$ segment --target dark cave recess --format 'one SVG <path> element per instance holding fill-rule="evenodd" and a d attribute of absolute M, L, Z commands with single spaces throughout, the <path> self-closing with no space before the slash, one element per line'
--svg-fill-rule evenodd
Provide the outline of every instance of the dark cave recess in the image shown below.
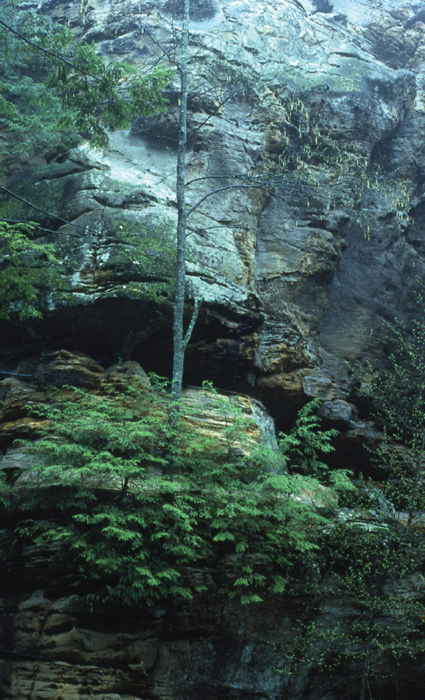
<path fill-rule="evenodd" d="M 25 324 L 4 323 L 0 329 L 2 340 L 0 380 L 17 371 L 23 381 L 34 379 L 39 356 L 43 352 L 61 349 L 86 353 L 105 368 L 117 362 L 130 359 L 138 362 L 147 373 L 153 373 L 170 379 L 172 367 L 172 307 L 168 304 L 160 308 L 156 305 L 141 307 L 139 302 L 121 299 L 109 300 L 78 306 L 46 315 L 42 321 L 32 321 Z M 259 316 L 226 318 L 209 310 L 202 310 L 186 353 L 185 366 L 185 385 L 202 386 L 203 381 L 211 381 L 217 389 L 244 394 L 261 401 L 274 420 L 277 432 L 289 432 L 295 424 L 297 413 L 309 399 L 302 393 L 287 393 L 264 388 L 258 368 L 255 364 L 255 332 L 262 326 Z M 336 451 L 329 456 L 330 465 L 336 468 L 342 465 L 357 475 L 362 472 L 365 477 L 377 477 L 361 440 L 342 431 L 335 443 Z M 190 319 L 190 308 L 185 321 L 186 327 Z M 141 335 L 141 342 L 136 342 Z"/>

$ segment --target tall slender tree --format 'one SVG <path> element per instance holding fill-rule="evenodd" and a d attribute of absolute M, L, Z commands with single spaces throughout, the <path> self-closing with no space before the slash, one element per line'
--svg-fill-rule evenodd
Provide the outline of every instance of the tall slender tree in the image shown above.
<path fill-rule="evenodd" d="M 191 183 L 186 180 L 188 145 L 193 134 L 188 134 L 188 95 L 195 95 L 198 89 L 191 83 L 193 59 L 191 53 L 189 62 L 191 0 L 183 0 L 174 3 L 181 18 L 179 41 L 173 25 L 173 48 L 158 43 L 148 29 L 147 33 L 153 42 L 176 68 L 179 75 L 178 122 L 178 133 L 176 193 L 178 215 L 177 224 L 177 258 L 175 300 L 173 323 L 173 358 L 171 400 L 169 415 L 170 427 L 174 431 L 177 427 L 184 372 L 185 351 L 196 323 L 202 299 L 195 297 L 193 314 L 185 333 L 184 320 L 186 282 L 185 258 L 186 254 L 187 223 L 189 218 L 207 198 L 230 189 L 261 190 L 277 198 L 287 197 L 289 191 L 292 201 L 300 200 L 305 207 L 305 201 L 316 196 L 321 184 L 313 179 L 318 164 L 323 165 L 327 170 L 334 169 L 333 186 L 342 188 L 347 207 L 359 202 L 366 182 L 366 174 L 369 164 L 366 158 L 354 153 L 342 153 L 340 144 L 330 137 L 323 138 L 317 125 L 313 123 L 304 102 L 291 94 L 282 104 L 282 112 L 287 116 L 282 124 L 283 148 L 275 167 L 257 167 L 251 172 L 218 175 L 216 181 L 222 183 L 203 194 L 195 202 L 188 205 L 186 199 L 187 188 Z M 204 83 L 200 92 L 219 86 L 222 93 L 217 109 L 212 114 L 217 114 L 224 103 L 245 91 L 242 85 L 234 89 L 229 74 L 220 77 L 221 68 L 211 82 Z M 197 132 L 211 118 L 211 111 L 208 117 L 193 131 Z M 310 176 L 308 164 L 314 165 Z M 199 183 L 205 179 L 201 177 L 194 181 Z"/>
<path fill-rule="evenodd" d="M 188 53 L 190 0 L 184 0 L 180 60 L 179 64 L 180 84 L 177 165 L 177 180 L 176 184 L 178 217 L 177 224 L 177 253 L 176 276 L 176 287 L 173 326 L 173 359 L 171 400 L 169 417 L 170 421 L 170 427 L 174 430 L 177 426 L 179 407 L 181 396 L 183 376 L 185 347 L 190 336 L 191 328 L 187 329 L 189 334 L 185 339 L 183 325 L 186 275 L 185 271 L 186 235 L 186 221 L 187 217 L 185 196 L 186 188 L 187 113 L 188 83 Z M 196 320 L 195 311 L 192 321 Z"/>

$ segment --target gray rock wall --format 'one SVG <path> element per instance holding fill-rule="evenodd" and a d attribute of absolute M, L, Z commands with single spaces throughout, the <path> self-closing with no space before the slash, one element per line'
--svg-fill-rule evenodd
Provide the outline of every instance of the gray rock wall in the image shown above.
<path fill-rule="evenodd" d="M 188 178 L 196 181 L 188 190 L 189 207 L 233 176 L 255 177 L 274 171 L 285 148 L 288 102 L 301 99 L 322 139 L 380 166 L 379 186 L 364 184 L 356 202 L 349 198 L 356 187 L 336 174 L 335 162 L 309 168 L 310 192 L 297 190 L 289 175 L 279 190 L 234 188 L 209 196 L 189 219 L 187 274 L 188 317 L 195 295 L 205 300 L 187 355 L 186 382 L 196 384 L 212 378 L 218 387 L 242 391 L 262 400 L 280 428 L 290 425 L 299 406 L 311 397 L 323 397 L 322 415 L 345 430 L 337 457 L 340 466 L 364 468 L 363 439 L 374 435 L 354 388 L 366 376 L 368 360 L 379 366 L 385 355 L 385 320 L 407 320 L 418 313 L 414 297 L 425 268 L 425 142 L 424 93 L 425 21 L 422 2 L 395 0 L 201 0 L 194 4 L 190 41 L 196 89 L 190 100 Z M 177 83 L 170 88 L 170 107 L 166 115 L 136 122 L 129 131 L 111 134 L 109 149 L 91 151 L 85 143 L 67 155 L 38 162 L 11 177 L 7 186 L 71 222 L 52 236 L 62 257 L 65 288 L 51 298 L 45 320 L 22 328 L 4 327 L 4 347 L 21 358 L 57 348 L 87 352 L 105 366 L 119 360 L 137 360 L 145 369 L 167 374 L 171 360 L 172 277 L 164 259 L 172 248 L 176 218 L 175 190 Z M 300 618 L 299 599 L 286 599 L 271 610 L 268 604 L 249 613 L 213 594 L 188 609 L 162 611 L 157 618 L 87 623 L 72 610 L 72 590 L 63 591 L 68 569 L 47 552 L 31 551 L 19 565 L 23 580 L 4 597 L 3 647 L 13 650 L 2 663 L 4 698 L 151 698 L 157 700 L 212 698 L 270 700 L 285 697 L 285 681 L 278 672 L 280 650 Z M 69 0 L 44 0 L 40 4 L 44 11 L 72 28 L 79 39 L 95 41 L 103 55 L 123 58 L 142 68 L 156 60 L 160 51 L 148 35 L 165 45 L 172 39 L 173 0 Z M 360 668 L 350 668 L 347 674 L 320 682 L 306 671 L 295 680 L 289 697 L 306 700 L 357 699 Z M 422 698 L 423 667 L 417 661 L 400 676 L 405 698 Z M 324 609 L 331 620 L 355 618 L 355 600 L 345 606 L 331 598 Z M 376 688 L 386 698 L 398 697 L 391 681 Z M 139 233 L 139 243 L 122 235 L 126 223 Z M 47 215 L 42 222 L 56 230 L 59 221 Z M 16 639 L 21 657 L 13 657 Z M 205 73 L 206 90 L 198 82 Z"/>
<path fill-rule="evenodd" d="M 251 392 L 273 408 L 279 426 L 286 425 L 267 389 L 272 376 L 281 388 L 281 404 L 287 403 L 287 374 L 320 369 L 326 381 L 334 381 L 340 400 L 351 395 L 353 366 L 362 372 L 368 358 L 379 363 L 383 339 L 382 319 L 409 317 L 424 263 L 422 235 L 424 145 L 423 66 L 425 27 L 419 3 L 286 0 L 277 2 L 212 0 L 194 5 L 191 26 L 192 95 L 190 100 L 188 178 L 195 181 L 188 189 L 189 207 L 234 176 L 261 177 L 274 171 L 285 148 L 290 104 L 300 98 L 323 142 L 338 144 L 342 154 L 354 153 L 381 167 L 379 187 L 365 188 L 350 200 L 350 171 L 335 184 L 335 163 L 319 165 L 308 173 L 311 191 L 297 191 L 288 174 L 281 179 L 282 189 L 232 188 L 207 198 L 189 219 L 188 251 L 188 314 L 193 296 L 203 296 L 204 303 L 188 354 L 186 381 L 197 383 L 208 377 L 221 386 Z M 129 131 L 112 134 L 107 150 L 91 150 L 84 143 L 64 158 L 28 171 L 24 184 L 17 173 L 8 185 L 39 201 L 48 211 L 72 221 L 75 226 L 62 226 L 57 239 L 63 259 L 67 293 L 51 301 L 50 317 L 32 333 L 56 346 L 87 351 L 98 357 L 136 359 L 147 369 L 169 372 L 172 286 L 168 271 L 140 259 L 140 249 L 120 239 L 120 225 L 130 222 L 140 233 L 143 248 L 160 261 L 161 247 L 172 248 L 175 224 L 176 92 L 171 87 L 169 111 L 163 116 L 137 121 Z M 124 58 L 143 69 L 157 59 L 161 50 L 150 38 L 166 47 L 172 45 L 176 2 L 69 2 L 42 1 L 41 8 L 57 20 L 68 23 L 83 41 L 95 41 L 103 55 Z"/>

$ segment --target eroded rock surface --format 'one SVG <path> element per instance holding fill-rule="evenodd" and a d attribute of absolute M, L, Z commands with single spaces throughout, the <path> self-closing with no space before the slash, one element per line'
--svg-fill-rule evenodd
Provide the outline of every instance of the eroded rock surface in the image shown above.
<path fill-rule="evenodd" d="M 191 51 L 213 84 L 201 97 L 194 91 L 189 103 L 189 179 L 197 181 L 188 189 L 189 208 L 227 178 L 269 172 L 284 151 L 288 96 L 301 99 L 323 137 L 340 143 L 343 152 L 354 152 L 380 167 L 382 187 L 364 186 L 357 211 L 331 184 L 335 170 L 317 167 L 313 196 L 301 198 L 287 186 L 279 197 L 262 188 L 232 188 L 209 197 L 189 217 L 187 308 L 188 319 L 195 295 L 205 299 L 187 355 L 186 381 L 199 386 L 204 378 L 254 397 L 241 399 L 242 409 L 257 418 L 256 441 L 267 419 L 253 399 L 261 399 L 281 429 L 292 425 L 297 409 L 310 398 L 323 399 L 322 416 L 341 430 L 336 463 L 362 470 L 368 458 L 361 444 L 379 439 L 372 423 L 361 413 L 369 397 L 356 395 L 353 388 L 369 362 L 379 364 L 383 358 L 384 320 L 408 320 L 415 312 L 418 279 L 424 276 L 425 58 L 425 19 L 421 2 L 402 0 L 196 0 L 191 19 Z M 48 229 L 58 229 L 57 215 L 71 222 L 52 235 L 61 257 L 64 287 L 51 297 L 44 322 L 28 324 L 29 332 L 7 326 L 1 336 L 6 350 L 16 353 L 9 366 L 18 373 L 4 380 L 4 422 L 0 430 L 4 469 L 30 470 L 31 464 L 12 439 L 34 435 L 36 421 L 25 411 L 26 402 L 43 400 L 38 379 L 60 385 L 66 382 L 99 390 L 106 379 L 119 384 L 130 374 L 145 379 L 140 367 L 166 375 L 171 367 L 172 255 L 176 217 L 175 187 L 177 83 L 170 86 L 167 114 L 135 122 L 129 131 L 114 133 L 106 150 L 90 150 L 85 143 L 70 153 L 44 159 L 9 178 L 8 187 L 52 213 L 41 220 Z M 1 631 L 3 696 L 17 699 L 106 698 L 277 700 L 287 691 L 280 669 L 282 647 L 293 633 L 305 608 L 300 594 L 247 610 L 221 598 L 214 589 L 191 605 L 105 621 L 83 619 L 73 607 L 74 574 L 58 552 L 34 548 L 12 564 Z M 43 0 L 40 7 L 58 21 L 68 23 L 78 38 L 95 42 L 104 55 L 122 58 L 144 68 L 158 58 L 158 48 L 148 34 L 166 44 L 172 37 L 173 0 L 67 2 Z M 293 680 L 291 699 L 332 700 L 358 698 L 361 669 L 350 667 L 348 676 L 311 680 L 308 668 Z M 356 601 L 330 598 L 323 605 L 319 625 L 350 622 L 357 616 Z M 425 669 L 420 660 L 406 662 L 399 677 L 403 693 L 411 700 L 422 698 Z M 391 680 L 376 689 L 385 698 L 396 697 Z M 187 389 L 187 401 L 197 403 L 199 390 Z M 233 96 L 220 106 L 223 83 Z M 223 424 L 211 417 L 210 425 L 220 431 Z M 370 230 L 360 220 L 365 211 Z"/>
<path fill-rule="evenodd" d="M 189 208 L 232 176 L 257 176 L 272 171 L 285 148 L 285 124 L 288 120 L 288 96 L 301 99 L 323 137 L 338 141 L 342 152 L 355 152 L 381 168 L 395 183 L 362 193 L 361 209 L 367 209 L 368 232 L 331 184 L 332 169 L 317 168 L 314 196 L 300 199 L 284 187 L 282 196 L 269 196 L 264 188 L 231 188 L 209 197 L 189 217 L 188 253 L 188 316 L 195 295 L 205 300 L 188 352 L 186 379 L 190 384 L 213 378 L 217 385 L 252 393 L 273 407 L 279 427 L 285 426 L 286 414 L 277 412 L 274 396 L 280 385 L 282 405 L 287 401 L 286 382 L 272 379 L 302 371 L 319 369 L 335 388 L 335 399 L 350 399 L 353 365 L 361 372 L 366 360 L 378 361 L 382 351 L 382 319 L 408 316 L 424 263 L 421 220 L 423 205 L 422 171 L 424 166 L 423 57 L 425 49 L 425 27 L 418 2 L 333 0 L 324 2 L 282 0 L 278 2 L 213 0 L 193 6 L 190 42 L 194 68 L 189 116 L 188 199 Z M 84 143 L 68 155 L 28 171 L 24 183 L 18 173 L 8 184 L 74 224 L 62 227 L 57 237 L 66 289 L 51 299 L 51 313 L 35 335 L 59 346 L 82 350 L 104 362 L 132 359 L 163 374 L 169 372 L 173 286 L 169 263 L 175 227 L 176 85 L 170 86 L 168 113 L 151 119 L 137 120 L 129 131 L 112 134 L 107 150 L 90 150 Z M 176 4 L 170 1 L 129 3 L 123 1 L 80 3 L 47 0 L 40 5 L 53 19 L 70 24 L 79 39 L 96 42 L 104 56 L 122 57 L 141 68 L 158 59 L 158 42 L 170 46 Z M 200 76 L 208 82 L 208 91 L 197 88 Z M 51 228 L 59 224 L 51 217 L 45 218 Z M 9 344 L 16 348 L 18 341 L 14 334 Z M 303 389 L 299 389 L 299 402 L 305 400 Z"/>
<path fill-rule="evenodd" d="M 72 590 L 77 578 L 58 552 L 28 547 L 21 562 L 12 562 L 15 574 L 20 569 L 21 577 L 10 586 L 10 571 L 4 577 L 0 634 L 0 690 L 2 697 L 16 700 L 94 698 L 98 700 L 143 700 L 150 697 L 156 700 L 214 698 L 222 700 L 279 700 L 283 697 L 311 700 L 334 700 L 358 698 L 362 667 L 350 661 L 343 674 L 316 673 L 321 650 L 327 659 L 348 658 L 350 651 L 359 653 L 359 649 L 350 649 L 350 628 L 359 613 L 355 599 L 328 595 L 322 600 L 312 647 L 292 678 L 284 673 L 292 643 L 307 605 L 301 590 L 248 608 L 219 596 L 209 571 L 194 571 L 193 575 L 206 584 L 208 592 L 185 604 L 159 606 L 153 611 L 133 610 L 90 615 L 82 611 Z M 406 659 L 397 673 L 397 687 L 412 700 L 421 699 L 424 661 L 420 656 L 414 660 Z M 393 680 L 385 677 L 385 662 L 382 658 L 382 680 L 373 679 L 372 688 L 384 697 L 393 697 Z M 399 590 L 417 589 L 418 581 L 405 580 Z M 390 615 L 385 615 L 377 622 L 388 627 L 395 624 Z M 356 515 L 359 527 L 378 527 L 363 519 Z M 338 629 L 335 641 L 329 645 L 329 638 Z"/>

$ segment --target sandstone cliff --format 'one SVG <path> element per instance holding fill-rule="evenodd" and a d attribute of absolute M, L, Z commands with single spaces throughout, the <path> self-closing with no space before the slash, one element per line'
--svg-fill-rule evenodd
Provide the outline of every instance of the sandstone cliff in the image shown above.
<path fill-rule="evenodd" d="M 287 120 L 302 104 L 321 138 L 379 168 L 379 183 L 346 188 L 335 161 L 310 167 L 304 191 L 288 178 L 279 195 L 266 189 L 232 188 L 206 198 L 189 219 L 187 286 L 188 316 L 196 296 L 205 299 L 187 354 L 185 382 L 199 386 L 203 379 L 262 401 L 280 430 L 291 425 L 297 410 L 310 396 L 323 398 L 323 416 L 343 430 L 336 459 L 339 465 L 367 473 L 368 457 L 362 444 L 376 434 L 367 413 L 369 361 L 377 367 L 385 358 L 385 320 L 407 320 L 417 313 L 415 296 L 425 268 L 424 223 L 425 114 L 424 87 L 425 20 L 422 3 L 409 0 L 196 0 L 193 4 L 190 41 L 194 82 L 205 79 L 207 87 L 194 92 L 190 100 L 189 207 L 232 177 L 274 172 L 287 145 Z M 135 360 L 146 370 L 168 375 L 171 359 L 172 276 L 170 271 L 176 215 L 175 184 L 177 92 L 171 85 L 166 115 L 135 122 L 129 131 L 114 133 L 106 150 L 92 150 L 84 143 L 69 153 L 50 153 L 12 174 L 6 185 L 52 214 L 39 219 L 52 233 L 62 259 L 64 287 L 49 300 L 49 310 L 43 321 L 1 328 L 9 368 L 35 373 L 40 352 L 61 349 L 89 354 L 102 365 Z M 214 595 L 179 610 L 159 610 L 154 618 L 96 621 L 90 629 L 72 608 L 72 577 L 59 553 L 28 551 L 15 569 L 24 572 L 16 589 L 10 584 L 4 600 L 3 648 L 11 650 L 4 664 L 4 698 L 177 698 L 279 698 L 284 693 L 279 668 L 279 645 L 297 624 L 300 602 L 297 597 L 247 613 Z M 39 7 L 59 22 L 68 23 L 80 40 L 94 41 L 104 56 L 122 57 L 140 68 L 152 64 L 172 41 L 175 4 L 170 0 L 70 0 L 42 0 Z M 295 682 L 290 697 L 308 700 L 358 697 L 358 690 L 347 687 L 347 675 L 311 686 L 307 673 Z M 401 676 L 403 698 L 420 698 L 424 670 L 418 662 Z M 330 598 L 325 607 L 329 616 L 353 616 L 356 603 L 348 599 L 344 608 Z M 3 429 L 4 452 L 15 434 Z M 390 682 L 381 689 L 386 699 L 396 692 Z M 61 226 L 55 215 L 72 223 Z M 21 420 L 17 407 L 11 421 Z"/>
<path fill-rule="evenodd" d="M 188 205 L 220 186 L 222 178 L 271 170 L 285 147 L 284 136 L 291 102 L 300 98 L 322 137 L 340 144 L 342 154 L 351 152 L 382 168 L 384 185 L 360 193 L 354 212 L 332 178 L 335 168 L 316 169 L 311 199 L 287 188 L 279 198 L 262 190 L 234 188 L 210 197 L 189 218 L 188 303 L 200 294 L 205 302 L 187 355 L 186 382 L 195 383 L 212 378 L 217 385 L 255 394 L 272 410 L 279 427 L 286 424 L 288 397 L 318 395 L 327 400 L 351 400 L 353 371 L 382 354 L 382 319 L 404 318 L 409 314 L 423 263 L 421 238 L 423 147 L 423 24 L 417 3 L 367 2 L 226 2 L 195 3 L 191 32 L 193 73 L 207 81 L 201 96 L 194 94 L 190 102 L 190 136 Z M 145 369 L 168 373 L 170 362 L 170 299 L 169 269 L 160 259 L 169 256 L 176 216 L 175 199 L 176 97 L 171 88 L 168 114 L 133 124 L 131 131 L 112 135 L 108 150 L 90 150 L 84 145 L 67 155 L 49 154 L 50 163 L 13 175 L 8 185 L 77 226 L 62 226 L 58 237 L 67 293 L 52 301 L 48 321 L 31 330 L 35 355 L 42 344 L 86 351 L 102 361 L 135 358 Z M 135 3 L 117 2 L 63 3 L 50 0 L 41 5 L 56 20 L 68 23 L 83 41 L 96 41 L 102 54 L 122 57 L 138 66 L 151 65 L 161 50 L 149 37 L 166 46 L 172 39 L 173 2 Z M 120 234 L 124 223 L 137 224 L 141 245 Z M 235 87 L 219 108 L 222 84 L 212 81 L 215 73 Z M 362 210 L 367 212 L 369 231 L 356 222 Z M 23 343 L 20 333 L 10 339 L 12 347 Z M 61 223 L 49 218 L 49 228 Z M 341 419 L 351 413 L 346 406 Z"/>

